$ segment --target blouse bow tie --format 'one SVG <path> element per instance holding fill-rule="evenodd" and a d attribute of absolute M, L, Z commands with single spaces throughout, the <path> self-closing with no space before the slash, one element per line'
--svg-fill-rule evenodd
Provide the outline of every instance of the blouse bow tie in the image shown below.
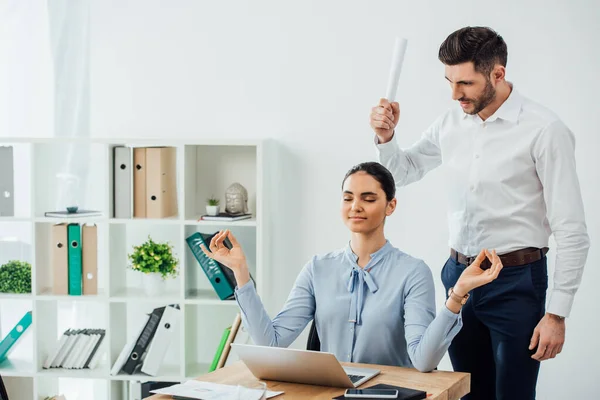
<path fill-rule="evenodd" d="M 371 293 L 374 293 L 379 289 L 373 278 L 369 272 L 370 268 L 367 270 L 360 268 L 353 268 L 348 281 L 348 290 L 351 294 L 351 300 L 349 318 L 349 322 L 354 322 L 359 325 L 361 324 L 361 315 L 364 304 L 364 285 L 366 284 Z"/>

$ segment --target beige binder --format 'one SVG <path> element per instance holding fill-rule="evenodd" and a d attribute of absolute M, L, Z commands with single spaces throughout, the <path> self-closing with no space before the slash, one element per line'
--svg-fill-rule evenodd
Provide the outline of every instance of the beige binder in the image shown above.
<path fill-rule="evenodd" d="M 155 147 L 146 149 L 146 214 L 147 218 L 162 218 L 174 216 L 178 214 L 177 198 L 176 171 L 176 148 L 172 147 Z"/>
<path fill-rule="evenodd" d="M 98 295 L 97 260 L 97 225 L 86 225 L 88 224 L 82 226 L 82 262 L 83 274 L 82 278 L 83 282 L 83 295 Z"/>
<path fill-rule="evenodd" d="M 134 200 L 133 216 L 137 218 L 146 218 L 146 148 L 138 147 L 140 148 L 134 148 L 133 160 L 134 164 L 133 172 L 134 176 L 133 186 Z"/>
<path fill-rule="evenodd" d="M 63 223 L 52 225 L 51 232 L 51 258 L 53 278 L 53 283 L 52 292 L 56 295 L 68 295 L 68 280 L 69 276 L 68 265 L 68 247 L 67 224 Z"/>
<path fill-rule="evenodd" d="M 231 347 L 231 343 L 234 341 L 241 324 L 241 315 L 239 312 L 234 319 L 229 336 L 224 347 L 216 368 L 222 368 L 225 364 L 228 358 L 230 351 Z"/>

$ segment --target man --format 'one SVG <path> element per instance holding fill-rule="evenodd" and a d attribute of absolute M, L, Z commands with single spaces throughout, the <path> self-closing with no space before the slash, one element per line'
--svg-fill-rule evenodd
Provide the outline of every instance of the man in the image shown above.
<path fill-rule="evenodd" d="M 446 175 L 451 254 L 442 271 L 442 279 L 447 291 L 454 285 L 458 277 L 481 248 L 494 249 L 500 254 L 504 269 L 496 281 L 471 293 L 462 312 L 463 328 L 450 346 L 449 353 L 454 369 L 471 373 L 471 394 L 464 398 L 474 400 L 534 399 L 540 362 L 554 357 L 561 352 L 565 335 L 565 318 L 569 315 L 575 293 L 580 283 L 589 244 L 574 157 L 575 137 L 554 113 L 521 95 L 506 80 L 507 47 L 502 37 L 488 27 L 466 27 L 449 35 L 439 48 L 439 58 L 445 65 L 445 76 L 452 90 L 452 98 L 461 104 L 441 115 L 411 148 L 400 150 L 394 131 L 400 116 L 399 105 L 383 99 L 372 110 L 370 121 L 375 133 L 379 159 L 393 174 L 399 187 L 420 180 L 425 174 L 443 163 Z M 547 282 L 546 253 L 550 234 L 554 234 L 557 245 L 554 285 L 545 310 Z M 468 295 L 454 291 L 451 297 Z"/>

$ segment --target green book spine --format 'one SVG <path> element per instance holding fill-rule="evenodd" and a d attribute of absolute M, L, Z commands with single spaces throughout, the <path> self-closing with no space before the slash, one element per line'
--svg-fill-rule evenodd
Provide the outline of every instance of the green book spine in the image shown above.
<path fill-rule="evenodd" d="M 82 295 L 82 262 L 81 239 L 81 228 L 78 223 L 68 224 L 67 232 L 69 245 L 68 248 L 69 295 Z"/>
<path fill-rule="evenodd" d="M 216 370 L 217 365 L 223 351 L 226 343 L 231 331 L 231 327 L 227 327 L 224 331 L 219 345 L 216 352 L 209 370 L 209 372 Z"/>

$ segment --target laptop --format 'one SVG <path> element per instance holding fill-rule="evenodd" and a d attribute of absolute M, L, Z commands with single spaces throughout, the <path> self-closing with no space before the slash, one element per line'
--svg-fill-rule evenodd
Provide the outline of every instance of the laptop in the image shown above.
<path fill-rule="evenodd" d="M 365 368 L 343 367 L 333 353 L 284 348 L 231 343 L 231 346 L 239 357 L 246 365 L 255 377 L 259 379 L 325 386 L 344 388 L 352 388 L 357 387 L 379 374 L 380 370 Z"/>

